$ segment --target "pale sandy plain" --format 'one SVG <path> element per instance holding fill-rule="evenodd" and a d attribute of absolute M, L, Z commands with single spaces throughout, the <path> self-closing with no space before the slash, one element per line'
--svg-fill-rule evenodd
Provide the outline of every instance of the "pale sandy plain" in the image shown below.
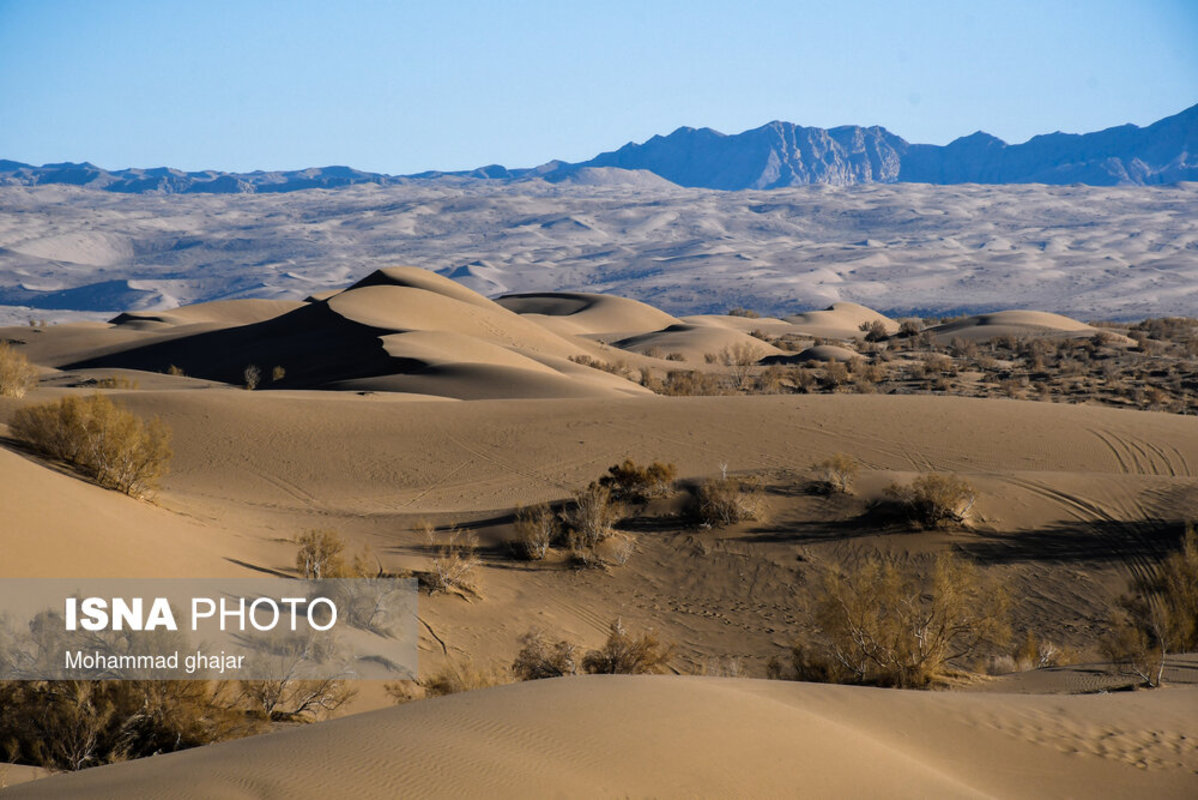
<path fill-rule="evenodd" d="M 760 680 L 770 656 L 782 655 L 798 630 L 798 595 L 814 564 L 875 547 L 913 559 L 951 547 L 970 555 L 1014 589 L 1016 623 L 1092 654 L 1112 597 L 1175 541 L 1181 520 L 1198 517 L 1198 428 L 1190 417 L 1089 406 L 928 396 L 800 395 L 668 398 L 568 359 L 581 355 L 660 370 L 679 365 L 614 344 L 669 336 L 679 348 L 747 338 L 738 320 L 675 317 L 631 300 L 582 294 L 489 300 L 430 272 L 400 267 L 372 274 L 350 290 L 317 302 L 236 302 L 123 316 L 118 323 L 0 329 L 44 368 L 43 385 L 25 400 L 0 400 L 0 421 L 24 403 L 85 391 L 86 379 L 119 374 L 140 381 L 138 390 L 103 390 L 138 413 L 159 415 L 175 431 L 173 468 L 153 504 L 99 489 L 7 446 L 0 448 L 3 576 L 202 576 L 294 571 L 292 537 L 310 527 L 333 527 L 377 552 L 388 569 L 426 569 L 431 556 L 421 522 L 470 526 L 482 540 L 481 599 L 421 595 L 421 674 L 429 675 L 450 661 L 510 664 L 521 634 L 534 625 L 594 648 L 615 616 L 676 644 L 675 670 L 694 674 L 716 659 L 736 657 L 750 679 L 681 676 L 580 677 L 525 683 L 392 707 L 369 685 L 348 717 L 251 739 L 39 780 L 5 791 L 15 797 L 392 797 L 396 796 L 761 797 L 1192 797 L 1198 790 L 1198 688 L 1182 681 L 1157 691 L 1069 694 L 1113 684 L 1099 670 L 1085 667 L 1047 675 L 988 678 L 965 690 L 909 692 Z M 713 532 L 667 523 L 633 526 L 638 550 L 626 565 L 607 572 L 515 561 L 506 550 L 515 505 L 563 499 L 625 458 L 673 461 L 687 480 L 729 473 L 759 475 L 767 487 L 770 518 Z M 921 533 L 871 527 L 858 520 L 865 502 L 889 482 L 932 470 L 960 472 L 980 489 L 979 522 L 970 530 Z M 855 497 L 829 500 L 799 490 L 810 463 L 836 452 L 850 453 L 865 466 Z M 972 321 L 1051 336 L 1088 335 L 1088 328 L 1050 315 L 1025 314 Z M 753 322 L 854 336 L 861 307 L 843 306 L 820 316 Z M 249 392 L 233 386 L 246 362 L 287 367 L 282 387 Z M 1182 658 L 1171 672 L 1183 678 L 1195 664 Z M 161 374 L 172 363 L 191 377 Z"/>
<path fill-rule="evenodd" d="M 160 308 L 225 298 L 302 298 L 315 292 L 344 287 L 380 267 L 402 262 L 439 271 L 488 296 L 519 292 L 568 290 L 609 292 L 651 303 L 671 313 L 723 312 L 736 304 L 779 315 L 847 301 L 897 313 L 1035 308 L 1093 319 L 1192 314 L 1198 297 L 1198 183 L 1157 187 L 872 185 L 730 192 L 683 189 L 646 174 L 607 167 L 556 185 L 535 178 L 512 183 L 463 179 L 413 180 L 405 185 L 249 195 L 127 195 L 70 187 L 0 187 L 0 325 L 35 319 L 107 318 L 122 310 Z M 32 308 L 26 290 L 46 293 Z"/>

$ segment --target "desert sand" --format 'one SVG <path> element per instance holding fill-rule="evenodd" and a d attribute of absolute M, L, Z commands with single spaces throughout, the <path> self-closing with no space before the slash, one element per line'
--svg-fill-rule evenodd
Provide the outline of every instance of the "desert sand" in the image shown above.
<path fill-rule="evenodd" d="M 437 271 L 487 296 L 560 291 L 609 293 L 649 303 L 670 314 L 721 313 L 737 305 L 781 317 L 842 302 L 862 304 L 896 316 L 1040 309 L 1090 320 L 1190 314 L 1197 303 L 1198 184 L 1184 183 L 1161 187 L 873 185 L 723 192 L 675 187 L 623 170 L 602 170 L 607 179 L 570 185 L 531 179 L 510 184 L 465 179 L 417 180 L 405 185 L 249 195 L 129 195 L 62 186 L 0 187 L 0 324 L 23 324 L 29 319 L 106 319 L 123 310 L 164 310 L 205 301 L 250 297 L 293 300 L 348 285 L 381 267 L 403 262 Z"/>
<path fill-rule="evenodd" d="M 856 394 L 665 397 L 584 360 L 663 370 L 674 348 L 695 361 L 709 347 L 747 341 L 775 351 L 743 328 L 840 331 L 843 347 L 855 347 L 867 309 L 842 308 L 792 321 L 677 317 L 639 302 L 575 293 L 491 300 L 434 273 L 388 267 L 327 298 L 310 302 L 233 301 L 116 317 L 115 322 L 0 329 L 43 368 L 43 384 L 24 399 L 0 398 L 0 422 L 24 404 L 95 390 L 88 381 L 116 375 L 138 384 L 100 390 L 142 416 L 158 415 L 173 431 L 173 467 L 152 503 L 100 489 L 5 442 L 0 452 L 3 576 L 208 576 L 294 572 L 295 535 L 309 528 L 335 528 L 356 546 L 369 545 L 388 570 L 426 569 L 432 554 L 421 527 L 459 525 L 480 537 L 479 596 L 423 595 L 420 599 L 422 677 L 452 663 L 510 664 L 522 634 L 534 625 L 593 648 L 616 617 L 675 644 L 674 675 L 574 677 L 499 687 L 390 708 L 378 687 L 366 688 L 348 716 L 245 740 L 39 780 L 5 792 L 15 797 L 642 796 L 794 796 L 1191 797 L 1198 786 L 1198 688 L 1183 681 L 1159 690 L 1072 696 L 1062 680 L 1013 684 L 979 677 L 973 691 L 914 692 L 762 680 L 770 657 L 783 655 L 799 630 L 798 594 L 816 564 L 875 549 L 913 560 L 953 548 L 1011 586 L 1015 621 L 1093 657 L 1112 600 L 1177 542 L 1181 521 L 1198 517 L 1198 428 L 1188 416 L 1085 405 L 947 396 Z M 625 458 L 674 462 L 683 481 L 728 474 L 750 476 L 764 485 L 769 517 L 712 531 L 680 523 L 666 506 L 651 506 L 628 529 L 636 549 L 627 565 L 604 571 L 514 560 L 507 546 L 516 506 L 564 500 Z M 965 529 L 916 532 L 863 522 L 866 504 L 888 485 L 932 470 L 961 474 L 978 488 L 977 524 Z M 1078 321 L 1031 312 L 954 322 L 953 335 L 991 329 L 1056 336 L 1093 332 Z M 800 490 L 811 464 L 841 451 L 863 465 L 855 495 L 825 499 Z M 696 677 L 714 660 L 736 658 L 745 678 Z M 246 364 L 260 364 L 266 377 L 256 392 L 240 387 Z"/>

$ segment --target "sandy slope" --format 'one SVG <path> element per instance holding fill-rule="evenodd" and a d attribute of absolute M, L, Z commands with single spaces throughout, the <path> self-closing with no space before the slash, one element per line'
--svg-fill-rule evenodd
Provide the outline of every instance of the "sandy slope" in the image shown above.
<path fill-rule="evenodd" d="M 480 600 L 421 596 L 422 673 L 463 658 L 509 664 L 521 635 L 533 624 L 592 648 L 615 616 L 677 644 L 676 669 L 698 670 L 713 657 L 737 656 L 754 676 L 797 635 L 797 593 L 817 563 L 875 547 L 912 559 L 956 547 L 1013 587 L 1017 626 L 1033 625 L 1062 641 L 1092 643 L 1103 632 L 1109 600 L 1176 540 L 1181 520 L 1198 516 L 1198 429 L 1189 417 L 1090 406 L 933 396 L 801 395 L 672 398 L 649 395 L 627 380 L 566 360 L 574 352 L 647 364 L 655 360 L 592 341 L 623 329 L 750 338 L 742 326 L 678 320 L 639 304 L 572 295 L 538 298 L 516 311 L 427 272 L 401 269 L 378 273 L 353 289 L 307 304 L 225 303 L 117 324 L 1 331 L 50 369 L 50 379 L 24 400 L 0 399 L 0 424 L 20 405 L 82 391 L 69 385 L 123 367 L 143 388 L 104 391 L 139 414 L 160 416 L 173 430 L 175 458 L 155 505 L 101 490 L 5 446 L 0 449 L 0 575 L 216 575 L 293 569 L 296 534 L 311 527 L 337 528 L 355 545 L 369 544 L 389 568 L 428 569 L 433 550 L 418 530 L 423 522 L 466 525 L 481 537 Z M 27 796 L 261 797 L 527 794 L 530 778 L 550 796 L 790 796 L 801 787 L 823 796 L 1191 796 L 1194 786 L 1195 692 L 1183 689 L 1096 697 L 922 694 L 745 681 L 640 678 L 552 681 L 421 703 L 257 739 L 32 784 Z M 672 461 L 690 481 L 727 471 L 759 475 L 768 490 L 769 519 L 711 532 L 671 521 L 667 505 L 646 510 L 629 564 L 611 572 L 517 562 L 505 546 L 515 505 L 564 499 L 625 458 Z M 979 523 L 973 530 L 923 533 L 879 528 L 861 515 L 888 483 L 933 470 L 961 473 L 979 489 Z M 856 496 L 828 500 L 802 491 L 809 465 L 838 451 L 863 464 Z M 342 378 L 343 392 L 282 388 L 250 392 L 217 382 L 259 355 L 263 366 L 281 363 L 299 387 Z M 804 321 L 850 332 L 867 309 L 840 308 Z M 1008 315 L 1003 324 L 1079 331 L 1071 320 Z M 129 369 L 184 362 L 192 379 Z"/>
<path fill-rule="evenodd" d="M 1198 786 L 1198 752 L 1189 744 L 1198 734 L 1198 692 L 1183 689 L 1142 696 L 1043 697 L 918 694 L 857 688 L 728 679 L 627 677 L 558 678 L 418 703 L 265 737 L 87 771 L 28 784 L 11 791 L 12 798 L 79 796 L 100 798 L 397 797 L 796 797 L 1191 797 Z"/>

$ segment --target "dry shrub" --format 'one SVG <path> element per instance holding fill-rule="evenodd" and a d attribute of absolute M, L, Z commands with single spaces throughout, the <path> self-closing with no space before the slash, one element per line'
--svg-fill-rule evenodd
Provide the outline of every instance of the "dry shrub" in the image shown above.
<path fill-rule="evenodd" d="M 709 479 L 696 486 L 691 509 L 693 517 L 701 524 L 713 527 L 721 527 L 747 520 L 757 520 L 763 518 L 764 504 L 759 487 L 736 478 L 722 477 L 717 479 Z"/>
<path fill-rule="evenodd" d="M 248 390 L 254 390 L 260 385 L 262 378 L 262 370 L 256 365 L 250 364 L 243 371 L 244 388 Z"/>
<path fill-rule="evenodd" d="M 582 666 L 587 673 L 596 674 L 650 674 L 666 672 L 672 655 L 672 647 L 661 643 L 651 632 L 635 636 L 627 631 L 618 618 L 611 624 L 608 638 L 600 649 L 590 651 L 583 657 Z"/>
<path fill-rule="evenodd" d="M 286 371 L 284 367 L 280 365 L 277 365 L 272 368 L 271 378 L 272 382 L 278 382 L 284 380 L 286 375 Z"/>
<path fill-rule="evenodd" d="M 1119 600 L 1110 632 L 1103 643 L 1104 653 L 1124 671 L 1137 677 L 1147 686 L 1157 687 L 1162 683 L 1165 661 L 1169 654 L 1198 650 L 1198 538 L 1192 525 L 1187 525 L 1181 550 L 1167 557 L 1153 575 L 1133 581 L 1129 593 Z"/>
<path fill-rule="evenodd" d="M 295 542 L 298 546 L 295 562 L 297 569 L 305 579 L 316 580 L 337 578 L 378 577 L 383 571 L 368 547 L 361 548 L 348 563 L 344 555 L 347 544 L 337 531 L 330 529 L 312 529 L 296 537 Z"/>
<path fill-rule="evenodd" d="M 185 371 L 180 367 L 174 364 L 168 365 L 167 371 L 166 371 L 168 375 L 179 377 L 185 376 Z"/>
<path fill-rule="evenodd" d="M 592 483 L 586 488 L 575 493 L 572 501 L 562 510 L 560 517 L 566 528 L 568 538 L 573 544 L 590 549 L 607 539 L 614 533 L 614 525 L 621 518 L 622 510 L 618 502 L 613 499 L 611 489 L 598 483 Z"/>
<path fill-rule="evenodd" d="M 668 494 L 678 473 L 675 464 L 655 461 L 646 466 L 639 466 L 630 459 L 625 459 L 622 463 L 609 468 L 608 473 L 599 480 L 599 485 L 610 489 L 614 499 L 636 502 L 643 502 L 652 497 Z"/>
<path fill-rule="evenodd" d="M 724 386 L 717 377 L 694 370 L 669 370 L 661 387 L 661 393 L 670 396 L 706 396 L 719 395 L 725 393 Z"/>
<path fill-rule="evenodd" d="M 482 667 L 474 664 L 470 659 L 460 662 L 452 662 L 422 683 L 426 697 L 435 697 L 507 684 L 512 682 L 512 676 L 507 669 L 497 666 Z"/>
<path fill-rule="evenodd" d="M 475 571 L 481 563 L 477 555 L 477 538 L 473 532 L 463 532 L 455 527 L 450 529 L 443 540 L 437 544 L 433 535 L 431 526 L 426 526 L 426 535 L 434 545 L 436 549 L 431 576 L 431 591 L 436 592 L 456 593 L 463 597 L 480 596 L 476 580 Z"/>
<path fill-rule="evenodd" d="M 825 493 L 850 493 L 860 470 L 860 465 L 852 456 L 842 453 L 837 453 L 826 459 L 813 464 L 812 468 L 816 474 L 815 483 L 817 488 Z"/>
<path fill-rule="evenodd" d="M 553 542 L 560 534 L 557 517 L 548 504 L 541 504 L 527 508 L 517 508 L 515 526 L 516 538 L 514 544 L 518 555 L 530 561 L 542 560 L 546 557 Z"/>
<path fill-rule="evenodd" d="M 743 341 L 724 348 L 719 355 L 719 362 L 729 368 L 734 386 L 738 389 L 742 389 L 747 386 L 752 366 L 757 364 L 761 357 L 759 349 L 751 343 Z"/>
<path fill-rule="evenodd" d="M 5 341 L 0 341 L 0 396 L 21 398 L 38 384 L 38 369 L 24 354 L 18 351 Z"/>
<path fill-rule="evenodd" d="M 517 679 L 523 681 L 559 677 L 578 674 L 578 646 L 565 640 L 551 641 L 547 635 L 538 629 L 532 629 L 522 636 L 520 640 L 522 647 L 511 667 L 511 671 Z"/>
<path fill-rule="evenodd" d="M 792 649 L 792 664 L 799 680 L 863 683 L 920 689 L 948 675 L 952 662 L 968 660 L 983 647 L 1003 645 L 1009 638 L 1007 591 L 986 581 L 974 565 L 948 552 L 937 559 L 928 577 L 918 574 L 915 569 L 879 555 L 865 556 L 853 569 L 835 568 L 827 571 L 817 592 L 809 599 L 813 630 Z"/>
<path fill-rule="evenodd" d="M 865 332 L 865 341 L 870 342 L 877 342 L 884 341 L 888 338 L 888 334 L 886 326 L 880 319 L 869 322 L 860 323 L 859 330 Z"/>
<path fill-rule="evenodd" d="M 893 483 L 884 490 L 887 498 L 906 519 L 917 526 L 928 529 L 968 524 L 973 506 L 976 501 L 976 492 L 968 482 L 958 476 L 938 473 L 928 473 L 918 477 L 908 486 L 901 486 Z"/>
<path fill-rule="evenodd" d="M 835 388 L 847 382 L 849 376 L 848 367 L 843 363 L 836 361 L 827 361 L 824 367 L 824 384 L 829 388 Z"/>
<path fill-rule="evenodd" d="M 311 721 L 327 716 L 353 698 L 357 692 L 346 681 L 335 678 L 313 679 L 298 679 L 291 677 L 239 681 L 241 696 L 262 719 L 270 721 Z"/>
<path fill-rule="evenodd" d="M 761 315 L 757 312 L 753 310 L 738 306 L 728 310 L 727 315 L 753 319 L 760 318 Z"/>
<path fill-rule="evenodd" d="M 104 487 L 118 490 L 133 496 L 143 496 L 153 490 L 167 470 L 171 454 L 168 429 L 157 417 L 146 422 L 99 393 L 82 398 L 69 396 L 54 402 L 18 409 L 9 425 L 12 435 L 36 451 L 69 464 Z"/>
<path fill-rule="evenodd" d="M 261 727 L 224 695 L 225 683 L 173 681 L 17 681 L 0 684 L 0 739 L 4 744 L 7 761 L 38 765 L 53 770 L 73 770 L 184 749 L 257 732 Z"/>

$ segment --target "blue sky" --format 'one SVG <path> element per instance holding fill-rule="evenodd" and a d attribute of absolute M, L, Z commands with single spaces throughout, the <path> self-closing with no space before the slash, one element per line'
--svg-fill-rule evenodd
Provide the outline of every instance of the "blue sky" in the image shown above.
<path fill-rule="evenodd" d="M 35 163 L 89 160 L 107 168 L 167 166 L 242 171 L 342 164 L 390 173 L 469 168 L 491 163 L 528 167 L 553 158 L 578 160 L 685 125 L 708 126 L 731 134 L 778 118 L 806 125 L 879 124 L 913 142 L 943 143 L 981 129 L 1014 143 L 1053 130 L 1083 132 L 1128 122 L 1144 125 L 1198 103 L 1198 8 L 1196 0 L 945 2 L 703 2 L 497 2 L 227 2 L 0 0 L 0 157 Z"/>

